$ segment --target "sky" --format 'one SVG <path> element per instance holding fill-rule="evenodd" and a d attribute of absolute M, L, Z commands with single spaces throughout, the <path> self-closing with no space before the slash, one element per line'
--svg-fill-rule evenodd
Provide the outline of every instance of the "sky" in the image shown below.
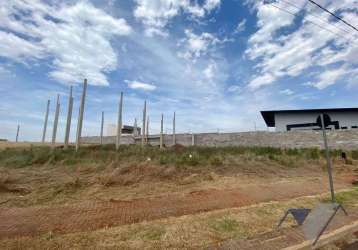
<path fill-rule="evenodd" d="M 101 111 L 105 113 L 105 128 L 117 120 L 120 92 L 124 91 L 123 110 L 124 125 L 133 125 L 135 119 L 141 124 L 143 104 L 147 99 L 150 133 L 158 133 L 160 128 L 160 116 L 164 113 L 164 132 L 171 133 L 173 112 L 176 112 L 176 132 L 181 133 L 218 132 L 234 132 L 267 129 L 259 111 L 263 110 L 348 107 L 358 107 L 358 32 L 328 14 L 306 0 L 278 0 L 274 1 L 236 0 L 15 0 L 0 2 L 0 138 L 14 140 L 18 123 L 20 127 L 19 140 L 24 141 L 41 141 L 47 99 L 51 101 L 48 127 L 46 139 L 50 140 L 54 118 L 56 95 L 60 94 L 60 115 L 57 140 L 63 141 L 65 128 L 69 87 L 74 87 L 74 103 L 71 136 L 72 141 L 75 135 L 83 79 L 88 78 L 88 83 L 82 135 L 100 135 Z M 358 26 L 358 0 L 315 0 L 320 4 L 353 25 Z"/>

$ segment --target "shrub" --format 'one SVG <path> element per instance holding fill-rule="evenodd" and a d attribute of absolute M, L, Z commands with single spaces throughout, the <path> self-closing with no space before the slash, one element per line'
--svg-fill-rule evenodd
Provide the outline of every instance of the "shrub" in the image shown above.
<path fill-rule="evenodd" d="M 214 156 L 210 158 L 209 159 L 210 164 L 214 166 L 218 166 L 223 165 L 223 161 L 222 157 L 218 156 Z"/>
<path fill-rule="evenodd" d="M 351 155 L 354 160 L 358 160 L 358 150 L 352 150 Z"/>
<path fill-rule="evenodd" d="M 305 150 L 308 152 L 306 154 L 307 158 L 314 160 L 318 160 L 320 157 L 320 150 L 317 148 L 311 148 L 313 149 L 309 149 Z"/>

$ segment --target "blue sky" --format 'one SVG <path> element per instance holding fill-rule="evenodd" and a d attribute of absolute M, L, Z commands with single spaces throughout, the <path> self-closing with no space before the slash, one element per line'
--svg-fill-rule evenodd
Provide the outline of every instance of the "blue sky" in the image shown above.
<path fill-rule="evenodd" d="M 173 111 L 177 114 L 177 132 L 225 132 L 253 130 L 255 125 L 260 129 L 266 129 L 259 110 L 332 107 L 357 107 L 358 49 L 357 32 L 323 12 L 306 0 L 247 1 L 231 0 L 107 0 L 67 1 L 13 0 L 0 2 L 0 138 L 15 139 L 17 123 L 21 125 L 20 140 L 40 141 L 47 99 L 51 100 L 49 123 L 47 138 L 51 136 L 56 94 L 60 93 L 61 107 L 58 140 L 63 140 L 67 108 L 69 86 L 74 85 L 74 114 L 71 138 L 74 138 L 83 78 L 87 78 L 89 83 L 84 122 L 83 135 L 99 135 L 101 111 L 105 111 L 105 124 L 115 124 L 120 92 L 124 92 L 124 123 L 132 125 L 136 117 L 140 121 L 144 99 L 148 101 L 151 133 L 158 133 L 160 116 L 164 112 L 165 131 L 170 133 Z M 320 4 L 333 11 L 354 25 L 358 24 L 358 3 L 353 0 L 335 1 L 317 0 Z"/>

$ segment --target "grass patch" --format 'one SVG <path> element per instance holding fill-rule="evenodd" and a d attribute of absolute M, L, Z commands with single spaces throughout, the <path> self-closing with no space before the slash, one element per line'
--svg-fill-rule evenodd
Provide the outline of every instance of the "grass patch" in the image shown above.
<path fill-rule="evenodd" d="M 345 206 L 357 206 L 358 204 L 358 188 L 357 186 L 350 190 L 337 193 L 336 194 L 336 199 L 337 203 L 341 204 Z M 330 202 L 331 200 L 331 198 L 329 197 L 325 197 L 323 200 L 323 202 Z"/>
<path fill-rule="evenodd" d="M 152 241 L 156 241 L 160 240 L 165 233 L 165 229 L 163 227 L 157 226 L 153 226 L 148 228 L 147 228 L 144 230 L 139 232 L 139 238 L 144 240 L 147 241 L 147 240 Z"/>
<path fill-rule="evenodd" d="M 214 231 L 214 233 L 218 236 L 223 239 L 228 238 L 242 238 L 247 236 L 247 233 L 245 229 L 246 228 L 244 225 L 240 225 L 240 224 L 237 220 L 233 218 L 228 215 L 224 215 L 224 216 L 220 218 L 210 219 L 208 225 L 209 228 Z"/>
<path fill-rule="evenodd" d="M 83 147 L 77 152 L 72 148 L 67 149 L 46 147 L 12 148 L 5 149 L 0 151 L 0 166 L 18 168 L 33 165 L 43 165 L 45 164 L 74 166 L 87 164 L 107 165 L 112 162 L 119 163 L 137 163 L 149 161 L 153 163 L 161 165 L 181 167 L 185 166 L 192 167 L 208 166 L 219 167 L 225 165 L 229 165 L 238 164 L 246 159 L 252 161 L 266 159 L 275 163 L 291 168 L 300 167 L 303 161 L 311 160 L 318 161 L 324 156 L 324 152 L 317 148 L 295 149 L 284 149 L 269 147 L 239 147 L 235 146 L 221 147 L 203 147 L 199 146 L 185 147 L 179 150 L 174 148 L 168 148 L 164 150 L 152 146 L 143 147 L 136 145 L 121 145 L 118 152 L 113 145 L 105 145 L 103 146 L 93 146 Z M 337 158 L 341 156 L 342 151 L 338 150 L 332 150 L 331 154 L 333 158 Z M 358 151 L 349 152 L 353 159 L 358 158 Z"/>
<path fill-rule="evenodd" d="M 351 153 L 351 155 L 354 160 L 358 160 L 358 150 L 352 150 Z"/>

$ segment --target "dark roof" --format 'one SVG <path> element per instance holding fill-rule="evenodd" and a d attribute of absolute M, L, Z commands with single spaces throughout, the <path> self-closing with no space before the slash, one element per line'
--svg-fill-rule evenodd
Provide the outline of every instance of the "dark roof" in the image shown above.
<path fill-rule="evenodd" d="M 318 113 L 316 112 L 322 113 L 331 112 L 333 111 L 338 112 L 357 111 L 358 113 L 358 108 L 327 108 L 325 109 L 310 109 L 290 110 L 277 110 L 261 111 L 261 114 L 265 122 L 268 127 L 275 127 L 275 121 L 274 114 L 279 113 L 313 113 L 311 112 Z"/>

